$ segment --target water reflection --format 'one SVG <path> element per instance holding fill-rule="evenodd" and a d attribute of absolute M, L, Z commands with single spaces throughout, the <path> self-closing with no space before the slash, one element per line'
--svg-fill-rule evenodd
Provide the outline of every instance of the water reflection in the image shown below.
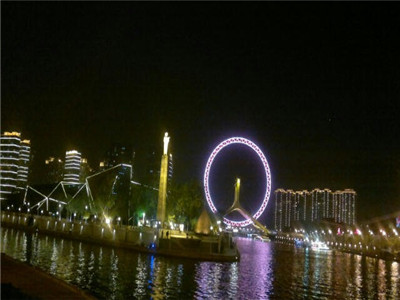
<path fill-rule="evenodd" d="M 120 249 L 116 249 L 34 234 L 28 234 L 17 230 L 1 228 L 1 251 L 18 259 L 36 265 L 62 279 L 77 285 L 101 299 L 159 299 L 163 298 L 188 299 L 265 299 L 273 298 L 286 299 L 327 299 L 398 299 L 400 288 L 400 263 L 386 261 L 338 252 L 316 252 L 275 243 L 265 243 L 244 239 L 238 239 L 237 243 L 241 253 L 241 262 L 231 263 L 200 262 L 192 260 L 178 259 L 142 254 Z"/>
<path fill-rule="evenodd" d="M 391 296 L 395 297 L 396 296 L 400 295 L 399 284 L 398 285 L 399 273 L 399 263 L 395 262 L 392 262 L 391 265 L 391 288 L 392 286 L 391 292 Z"/>
<path fill-rule="evenodd" d="M 118 277 L 118 257 L 115 253 L 114 249 L 113 248 L 111 252 L 110 263 L 110 270 L 109 277 L 111 293 L 111 298 L 114 299 L 117 291 Z"/>
<path fill-rule="evenodd" d="M 25 258 L 27 263 L 30 263 L 32 258 L 32 253 L 33 249 L 32 243 L 33 237 L 30 233 L 29 235 L 25 235 L 25 246 L 23 250 L 26 254 L 26 258 Z"/>
<path fill-rule="evenodd" d="M 270 245 L 263 243 L 256 243 L 247 239 L 242 239 L 237 241 L 239 247 L 241 251 L 241 263 L 227 263 L 201 262 L 197 264 L 195 276 L 197 287 L 195 294 L 196 298 L 226 298 L 251 299 L 265 299 L 272 291 L 272 258 Z"/>
<path fill-rule="evenodd" d="M 381 300 L 383 298 L 386 292 L 386 278 L 385 274 L 386 272 L 385 263 L 383 260 L 379 260 L 378 263 L 378 278 L 377 282 L 378 286 L 378 296 Z"/>

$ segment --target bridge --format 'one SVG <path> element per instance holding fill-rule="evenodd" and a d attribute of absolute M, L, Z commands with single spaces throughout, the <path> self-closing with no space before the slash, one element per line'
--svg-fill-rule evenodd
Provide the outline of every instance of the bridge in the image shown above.
<path fill-rule="evenodd" d="M 244 218 L 249 219 L 252 221 L 252 225 L 263 232 L 264 234 L 269 235 L 272 233 L 263 225 L 248 212 L 242 207 L 239 201 L 240 187 L 240 178 L 237 178 L 236 181 L 235 186 L 235 190 L 234 201 L 232 205 L 226 212 L 224 215 L 224 217 L 231 213 L 235 211 L 239 212 Z"/>

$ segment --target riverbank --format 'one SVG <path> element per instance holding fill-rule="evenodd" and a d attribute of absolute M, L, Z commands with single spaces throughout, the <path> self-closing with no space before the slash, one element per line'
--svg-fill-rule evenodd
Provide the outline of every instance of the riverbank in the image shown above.
<path fill-rule="evenodd" d="M 353 254 L 368 257 L 376 258 L 388 261 L 400 261 L 400 251 L 398 247 L 395 249 L 391 248 L 391 252 L 387 251 L 387 244 L 372 243 L 371 245 L 367 245 L 363 244 L 360 240 L 347 240 L 346 242 L 342 240 L 337 241 L 329 240 L 322 240 L 328 246 L 330 250 Z M 306 243 L 302 242 L 298 242 L 299 240 L 298 236 L 294 237 L 289 234 L 278 236 L 275 237 L 274 241 L 278 243 L 294 245 L 297 247 L 309 247 L 310 245 Z"/>
<path fill-rule="evenodd" d="M 177 231 L 167 230 L 170 235 L 166 236 L 165 230 L 146 227 L 137 227 L 118 225 L 115 226 L 108 224 L 79 221 L 75 222 L 64 219 L 57 219 L 50 217 L 11 212 L 1 212 L 1 225 L 9 227 L 49 235 L 107 246 L 118 247 L 151 254 L 178 257 L 202 260 L 228 262 L 238 261 L 241 256 L 229 236 L 196 236 Z"/>
<path fill-rule="evenodd" d="M 1 252 L 1 298 L 4 299 L 82 299 L 96 299 L 96 298 L 74 286 L 69 284 L 46 273 L 38 268 L 16 260 Z"/>

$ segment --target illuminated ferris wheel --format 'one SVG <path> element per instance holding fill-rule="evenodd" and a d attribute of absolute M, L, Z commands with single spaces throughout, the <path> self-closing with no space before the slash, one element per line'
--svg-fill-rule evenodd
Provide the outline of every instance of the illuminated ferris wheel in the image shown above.
<path fill-rule="evenodd" d="M 223 219 L 225 224 L 230 225 L 234 227 L 243 227 L 251 224 L 259 218 L 264 211 L 267 205 L 270 196 L 271 190 L 271 175 L 269 165 L 267 160 L 265 156 L 258 146 L 254 143 L 246 138 L 240 137 L 232 137 L 221 142 L 212 152 L 207 162 L 204 175 L 204 189 L 207 202 L 210 208 L 213 213 L 217 214 L 217 210 L 214 204 L 209 188 L 209 178 L 211 168 L 214 161 L 217 156 L 222 149 L 230 145 L 237 144 L 241 144 L 250 147 L 254 151 L 255 151 L 260 159 L 264 169 L 266 177 L 265 189 L 265 193 L 261 205 L 253 216 L 250 215 L 246 220 L 241 221 L 237 221 L 231 220 L 225 216 Z M 237 207 L 243 215 L 243 210 L 241 207 Z"/>

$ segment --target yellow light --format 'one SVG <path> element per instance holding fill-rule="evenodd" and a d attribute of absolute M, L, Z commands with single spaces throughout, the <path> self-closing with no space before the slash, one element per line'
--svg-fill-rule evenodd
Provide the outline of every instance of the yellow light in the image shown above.
<path fill-rule="evenodd" d="M 20 137 L 21 134 L 18 132 L 17 132 L 13 131 L 15 132 L 4 132 L 4 136 L 15 136 Z"/>
<path fill-rule="evenodd" d="M 66 152 L 67 156 L 69 154 L 78 154 L 78 151 L 76 150 L 70 150 L 72 151 L 68 151 Z"/>

